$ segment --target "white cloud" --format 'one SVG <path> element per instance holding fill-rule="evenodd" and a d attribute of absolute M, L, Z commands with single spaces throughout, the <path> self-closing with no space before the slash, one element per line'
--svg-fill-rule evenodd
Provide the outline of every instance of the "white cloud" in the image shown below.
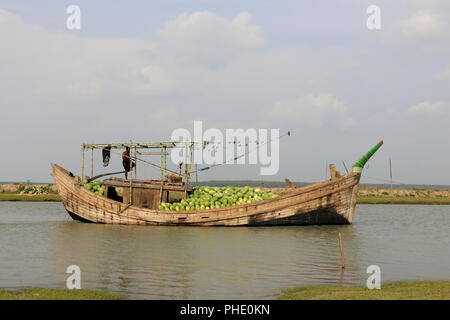
<path fill-rule="evenodd" d="M 0 36 L 7 45 L 0 50 L 0 68 L 1 72 L 0 103 L 4 116 L 19 117 L 24 111 L 30 115 L 34 112 L 35 119 L 41 123 L 58 122 L 57 117 L 71 118 L 73 123 L 86 118 L 101 124 L 104 132 L 119 125 L 122 121 L 133 121 L 133 131 L 145 132 L 150 127 L 162 133 L 170 129 L 168 125 L 160 125 L 159 111 L 176 106 L 177 116 L 184 123 L 200 118 L 211 123 L 233 123 L 237 126 L 252 126 L 262 122 L 275 101 L 298 94 L 302 95 L 317 89 L 324 90 L 334 86 L 339 74 L 355 68 L 355 58 L 352 51 L 339 51 L 339 55 L 329 55 L 327 50 L 319 50 L 306 46 L 296 46 L 267 50 L 260 26 L 251 23 L 251 14 L 244 12 L 238 13 L 234 18 L 229 20 L 210 12 L 184 13 L 169 21 L 148 40 L 134 39 L 81 37 L 69 32 L 51 32 L 39 26 L 26 24 L 18 16 L 0 10 Z M 88 130 L 94 130 L 94 126 L 85 125 Z M 141 116 L 152 112 L 154 117 Z"/>
<path fill-rule="evenodd" d="M 152 127 L 152 134 L 166 134 L 173 127 L 160 119 L 172 118 L 186 126 L 194 119 L 201 119 L 207 122 L 249 127 L 262 122 L 275 101 L 291 96 L 334 86 L 338 75 L 355 67 L 352 51 L 339 51 L 339 55 L 329 55 L 327 50 L 318 50 L 307 46 L 267 49 L 260 27 L 251 23 L 251 14 L 244 12 L 239 13 L 232 19 L 226 19 L 209 12 L 183 13 L 167 23 L 148 40 L 138 39 L 82 37 L 70 32 L 51 32 L 40 26 L 25 23 L 16 15 L 0 10 L 0 37 L 5 44 L 0 51 L 0 106 L 5 124 L 10 126 L 25 113 L 42 127 L 49 128 L 55 123 L 67 123 L 66 137 L 76 130 L 86 136 L 100 134 L 96 127 L 101 126 L 101 132 L 115 132 L 119 139 L 123 133 L 128 140 L 130 134 L 147 132 Z M 168 117 L 159 117 L 160 111 L 171 109 Z M 117 129 L 124 122 L 133 123 L 133 127 Z M 83 128 L 74 125 L 83 122 Z M 146 117 L 149 113 L 155 116 Z"/>
<path fill-rule="evenodd" d="M 250 49 L 259 47 L 265 43 L 259 26 L 251 24 L 251 15 L 246 12 L 242 12 L 236 15 L 232 22 L 226 19 L 218 16 L 211 12 L 203 11 L 204 12 L 185 13 L 181 14 L 174 20 L 169 21 L 164 27 L 156 33 L 156 44 L 160 50 L 182 61 L 209 64 L 220 63 L 233 57 L 233 55 L 242 50 Z"/>
<path fill-rule="evenodd" d="M 322 126 L 325 122 L 330 123 L 336 122 L 341 126 L 352 126 L 354 123 L 352 119 L 346 117 L 347 107 L 344 102 L 336 98 L 332 95 L 328 93 L 322 93 L 317 95 L 309 95 L 296 99 L 277 102 L 274 106 L 271 112 L 272 116 L 280 118 L 286 121 L 304 125 L 318 127 Z"/>
<path fill-rule="evenodd" d="M 280 128 L 305 127 L 305 132 L 314 131 L 314 137 L 308 144 L 314 145 L 326 140 L 336 152 L 343 151 L 334 143 L 347 135 L 335 129 L 352 126 L 351 135 L 365 144 L 370 136 L 386 130 L 391 132 L 391 139 L 404 136 L 412 140 L 445 137 L 448 132 L 448 117 L 428 117 L 428 122 L 405 118 L 405 112 L 386 116 L 383 106 L 392 108 L 416 97 L 426 95 L 433 106 L 440 99 L 450 101 L 444 84 L 431 83 L 427 72 L 447 63 L 446 54 L 423 57 L 414 54 L 428 43 L 433 47 L 449 48 L 448 31 L 441 29 L 449 14 L 424 5 L 413 9 L 431 13 L 438 23 L 422 21 L 422 26 L 412 35 L 403 34 L 402 28 L 415 19 L 408 18 L 393 28 L 394 42 L 402 50 L 394 50 L 357 41 L 341 41 L 355 37 L 355 29 L 341 29 L 338 38 L 329 32 L 332 20 L 306 38 L 288 24 L 281 28 L 276 22 L 286 18 L 286 14 L 274 19 L 270 15 L 262 18 L 264 29 L 252 22 L 250 14 L 243 12 L 228 20 L 212 12 L 198 12 L 175 15 L 157 31 L 141 39 L 89 36 L 90 30 L 79 33 L 66 31 L 54 32 L 37 25 L 25 24 L 19 16 L 0 10 L 0 111 L 0 124 L 5 132 L 15 132 L 13 141 L 4 134 L 0 140 L 11 153 L 21 155 L 24 144 L 33 148 L 45 136 L 49 152 L 44 154 L 39 148 L 33 149 L 36 161 L 25 163 L 20 156 L 6 162 L 0 176 L 17 179 L 28 174 L 46 178 L 50 159 L 71 168 L 79 167 L 78 148 L 80 142 L 146 140 L 165 140 L 175 127 L 191 128 L 193 120 L 202 119 L 206 126 L 221 128 L 251 127 Z M 411 114 L 431 113 L 436 107 L 413 107 Z M 379 34 L 390 34 L 387 18 Z M 400 12 L 390 11 L 390 17 L 400 17 L 407 11 Z M 416 128 L 418 122 L 425 128 L 419 135 Z M 268 33 L 273 41 L 265 41 L 263 30 Z M 438 104 L 436 112 L 445 112 L 445 107 Z M 315 160 L 327 155 L 315 153 Z M 397 127 L 407 128 L 398 132 Z"/>
<path fill-rule="evenodd" d="M 397 21 L 392 24 L 387 26 L 384 31 L 380 34 L 380 39 L 382 43 L 389 46 L 404 47 L 410 53 L 414 55 L 428 53 L 434 53 L 442 51 L 448 51 L 450 48 L 450 44 L 447 40 L 450 36 L 450 26 L 448 22 L 450 15 L 446 10 L 426 9 L 421 9 L 416 11 L 406 19 Z"/>
<path fill-rule="evenodd" d="M 446 9 L 450 8 L 450 1 L 446 0 L 402 0 L 401 3 L 409 7 L 417 9 L 423 9 L 424 7 L 436 9 Z"/>
<path fill-rule="evenodd" d="M 228 20 L 209 12 L 184 13 L 169 22 L 157 32 L 152 40 L 78 37 L 70 33 L 52 33 L 37 25 L 26 24 L 16 15 L 0 10 L 0 37 L 5 44 L 0 51 L 0 65 L 3 79 L 9 79 L 0 91 L 0 96 L 6 97 L 16 91 L 22 91 L 25 87 L 28 94 L 38 95 L 65 95 L 73 98 L 94 99 L 103 97 L 109 93 L 140 94 L 155 96 L 173 93 L 183 89 L 183 83 L 192 81 L 193 74 L 201 72 L 212 65 L 229 63 L 238 55 L 250 49 L 258 48 L 265 43 L 259 26 L 251 24 L 251 14 L 244 12 L 237 14 L 234 19 Z"/>
<path fill-rule="evenodd" d="M 420 103 L 419 103 L 408 108 L 408 113 L 414 115 L 433 114 L 439 112 L 445 108 L 445 103 L 441 101 L 435 101 L 437 102 L 429 101 L 425 101 Z"/>
<path fill-rule="evenodd" d="M 440 15 L 431 11 L 427 10 L 420 10 L 413 15 L 407 19 L 400 22 L 399 27 L 400 25 L 401 34 L 406 37 L 412 38 L 417 37 L 438 37 L 444 34 L 448 30 L 448 25 L 445 19 Z"/>

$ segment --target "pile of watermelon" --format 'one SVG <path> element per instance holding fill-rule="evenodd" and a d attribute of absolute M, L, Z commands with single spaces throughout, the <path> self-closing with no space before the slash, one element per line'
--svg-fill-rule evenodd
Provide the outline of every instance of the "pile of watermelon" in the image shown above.
<path fill-rule="evenodd" d="M 104 186 L 102 181 L 94 181 L 89 183 L 85 182 L 84 181 L 83 186 L 89 190 L 96 193 L 97 194 L 103 196 L 104 194 L 105 186 Z"/>
<path fill-rule="evenodd" d="M 164 202 L 159 205 L 159 210 L 182 211 L 199 210 L 205 210 L 217 208 L 223 208 L 238 205 L 251 203 L 274 198 L 278 196 L 277 194 L 266 192 L 258 188 L 253 188 L 248 186 L 241 188 L 232 186 L 224 187 L 213 187 L 205 186 L 203 187 L 195 187 L 193 192 L 189 198 L 176 202 L 168 203 Z"/>

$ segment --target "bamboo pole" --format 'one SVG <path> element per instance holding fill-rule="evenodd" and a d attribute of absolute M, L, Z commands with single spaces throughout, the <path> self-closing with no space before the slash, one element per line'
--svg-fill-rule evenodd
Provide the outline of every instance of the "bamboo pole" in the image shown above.
<path fill-rule="evenodd" d="M 101 174 L 93 177 L 89 177 L 91 178 L 87 179 L 87 182 L 90 182 L 95 180 L 101 177 L 107 176 L 110 175 L 121 174 L 127 172 L 125 171 L 120 171 L 116 172 L 113 172 Z"/>
<path fill-rule="evenodd" d="M 392 192 L 392 171 L 391 158 L 389 158 L 390 174 L 390 184 L 391 194 Z"/>
<path fill-rule="evenodd" d="M 157 165 L 148 161 L 146 161 L 142 159 L 135 157 L 136 160 L 148 165 L 157 169 L 161 169 L 160 166 Z M 178 175 L 178 172 L 170 170 L 166 168 L 165 171 L 173 173 Z M 111 152 L 116 154 L 121 155 L 120 153 L 116 152 L 113 150 L 111 150 Z M 181 170 L 179 175 L 181 176 Z M 131 160 L 131 156 L 129 156 L 130 158 Z"/>
<path fill-rule="evenodd" d="M 341 268 L 344 269 L 345 267 L 344 259 L 343 246 L 342 236 L 340 232 L 338 234 L 340 250 L 341 258 Z"/>
<path fill-rule="evenodd" d="M 137 179 L 137 164 L 136 157 L 137 159 L 136 153 L 137 155 L 137 149 L 135 145 L 134 150 L 134 163 L 135 167 L 133 168 L 135 168 L 134 173 L 134 178 Z"/>
<path fill-rule="evenodd" d="M 95 149 L 91 148 L 91 175 L 89 176 L 93 177 L 93 150 Z"/>
<path fill-rule="evenodd" d="M 161 204 L 162 200 L 163 190 L 164 176 L 164 172 L 165 154 L 165 149 L 161 143 L 161 180 L 160 191 L 159 204 Z"/>
<path fill-rule="evenodd" d="M 129 199 L 130 197 L 129 204 L 130 206 L 132 203 L 132 172 L 132 162 L 131 149 L 131 145 L 130 147 L 130 153 L 128 157 L 130 170 L 129 172 L 130 174 L 129 181 L 130 179 L 130 191 L 129 189 L 130 194 Z"/>
<path fill-rule="evenodd" d="M 196 162 L 195 166 L 195 170 L 196 172 L 195 171 L 196 175 L 196 186 L 198 186 L 198 165 Z"/>
<path fill-rule="evenodd" d="M 189 187 L 190 183 L 191 168 L 192 162 L 192 145 L 189 145 L 188 148 L 188 152 L 186 174 L 186 199 L 187 197 L 187 191 Z"/>
<path fill-rule="evenodd" d="M 81 179 L 83 183 L 84 180 L 84 154 L 85 148 L 83 143 L 82 150 L 82 166 Z"/>
<path fill-rule="evenodd" d="M 165 180 L 164 179 L 164 157 L 165 157 L 164 153 L 164 149 L 162 145 L 161 146 L 161 181 Z"/>
<path fill-rule="evenodd" d="M 189 187 L 191 175 L 191 171 L 193 158 L 193 145 L 190 145 L 189 148 L 189 165 L 187 175 L 188 173 L 188 187 Z"/>
<path fill-rule="evenodd" d="M 350 173 L 349 172 L 347 168 L 344 161 L 342 161 L 342 163 L 346 171 L 346 173 Z"/>
<path fill-rule="evenodd" d="M 159 152 L 154 151 L 152 152 L 147 152 L 137 151 L 137 154 L 140 155 L 161 155 L 161 154 L 160 150 Z M 167 156 L 167 151 L 166 154 Z"/>
<path fill-rule="evenodd" d="M 164 174 L 165 176 L 165 172 L 167 171 L 167 154 L 168 156 L 166 146 L 164 146 Z"/>
<path fill-rule="evenodd" d="M 173 141 L 157 142 L 152 143 L 144 142 L 138 143 L 128 142 L 116 143 L 94 144 L 84 144 L 86 148 L 102 149 L 103 148 L 110 145 L 114 149 L 123 149 L 127 146 L 132 147 L 136 147 L 140 149 L 146 149 L 150 148 L 159 149 L 162 143 L 166 148 L 183 148 L 187 145 L 193 144 L 200 145 L 202 142 L 180 141 L 181 142 Z"/>
<path fill-rule="evenodd" d="M 185 189 L 184 196 L 185 200 L 187 198 L 187 194 L 188 178 L 187 173 L 188 175 L 188 148 L 186 145 L 185 150 Z"/>

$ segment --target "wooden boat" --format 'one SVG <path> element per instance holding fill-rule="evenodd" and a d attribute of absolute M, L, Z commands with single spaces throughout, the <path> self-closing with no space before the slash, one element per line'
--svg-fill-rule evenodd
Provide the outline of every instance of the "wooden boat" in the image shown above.
<path fill-rule="evenodd" d="M 52 174 L 64 207 L 73 219 L 84 222 L 135 225 L 234 226 L 268 226 L 291 225 L 347 224 L 353 223 L 360 176 L 365 163 L 384 142 L 381 141 L 352 166 L 352 172 L 342 175 L 334 169 L 334 165 L 330 165 L 331 179 L 301 187 L 292 186 L 280 193 L 278 197 L 253 203 L 215 209 L 187 211 L 165 211 L 125 202 L 99 195 L 83 187 L 81 177 L 76 177 L 70 172 L 55 164 L 51 164 L 53 170 Z M 128 181 L 122 181 L 127 186 Z M 133 181 L 128 185 L 132 186 Z"/>

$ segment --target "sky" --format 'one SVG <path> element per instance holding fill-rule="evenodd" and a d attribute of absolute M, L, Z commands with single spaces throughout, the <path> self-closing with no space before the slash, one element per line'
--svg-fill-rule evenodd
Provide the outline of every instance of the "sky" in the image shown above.
<path fill-rule="evenodd" d="M 194 120 L 202 121 L 204 129 L 279 129 L 281 133 L 290 131 L 291 135 L 280 140 L 280 168 L 274 176 L 260 175 L 260 165 L 226 165 L 201 173 L 200 180 L 237 179 L 270 181 L 288 178 L 292 181 L 319 182 L 326 178 L 326 164 L 335 163 L 338 170 L 345 172 L 342 161 L 349 167 L 382 138 L 385 143 L 366 166 L 361 183 L 378 183 L 389 180 L 389 160 L 391 158 L 394 182 L 417 184 L 450 184 L 450 89 L 450 2 L 445 0 L 374 1 L 354 0 L 289 1 L 98 1 L 0 1 L 0 142 L 2 147 L 0 181 L 52 181 L 50 163 L 56 163 L 79 175 L 81 171 L 81 143 L 169 141 L 175 128 L 185 128 L 193 132 Z M 122 169 L 120 156 L 113 154 L 110 167 L 102 168 L 100 151 L 95 151 L 94 161 L 95 174 Z M 80 30 L 69 30 L 66 25 L 69 5 L 78 5 L 81 11 Z M 380 7 L 381 29 L 370 30 L 367 26 L 367 9 L 371 4 Z M 159 177 L 160 171 L 139 166 L 138 174 L 143 177 Z M 159 157 L 149 159 L 158 163 Z"/>

